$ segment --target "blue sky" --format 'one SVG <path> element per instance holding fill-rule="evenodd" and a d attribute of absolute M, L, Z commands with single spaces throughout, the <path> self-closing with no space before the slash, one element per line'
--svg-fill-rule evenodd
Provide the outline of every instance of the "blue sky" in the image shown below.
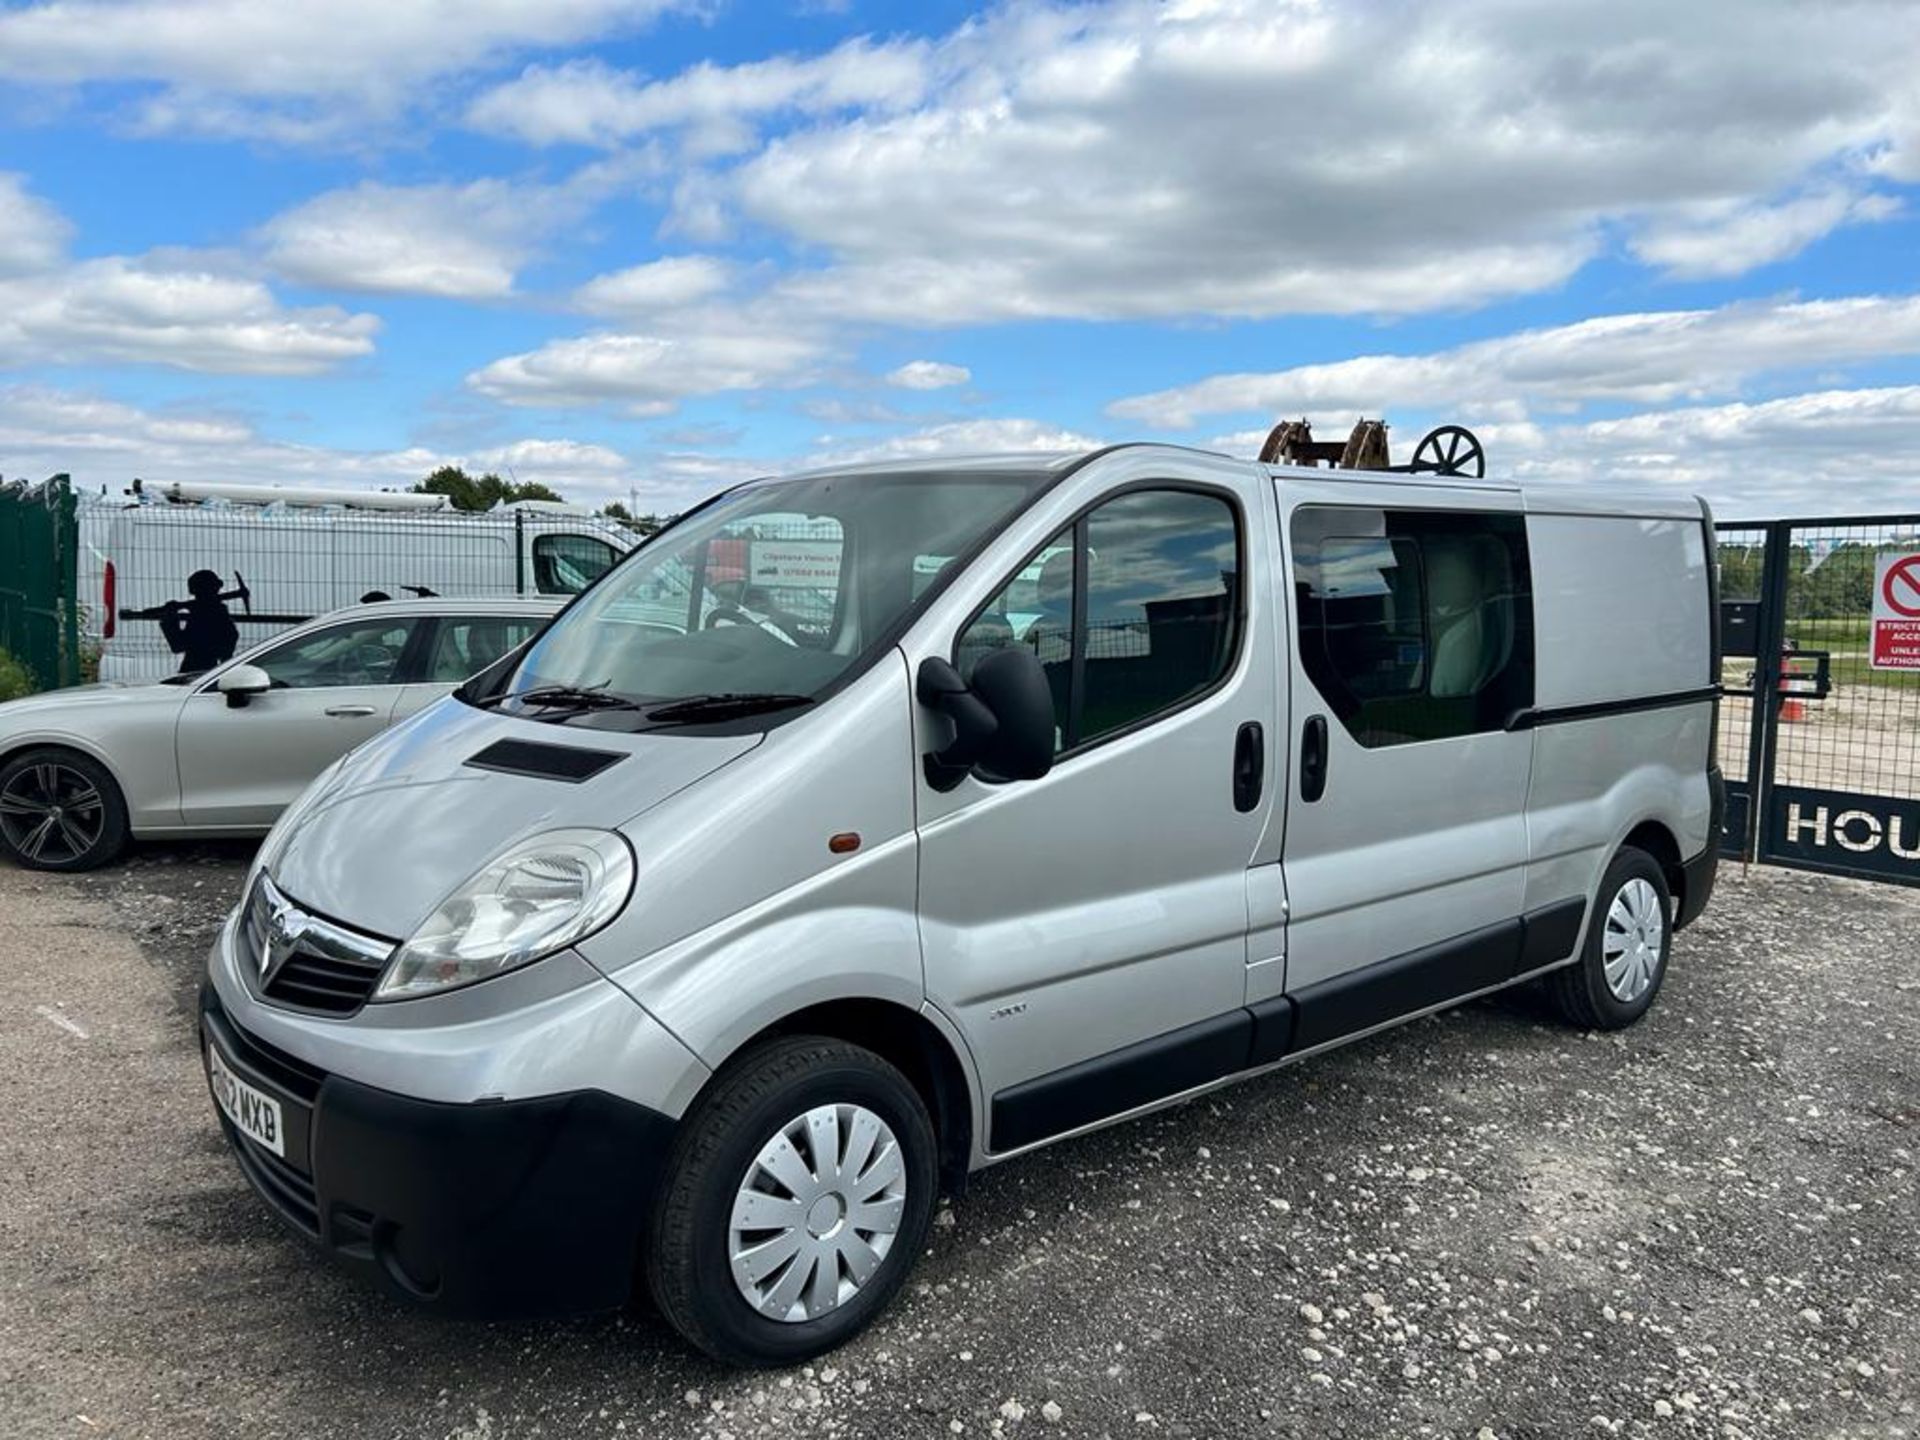
<path fill-rule="evenodd" d="M 311 8 L 216 0 L 0 2 L 0 473 L 120 488 L 134 477 L 401 485 L 443 461 L 506 470 L 578 497 L 673 511 L 737 477 L 833 460 L 1157 438 L 1250 454 L 1274 418 L 1308 414 L 1324 438 L 1384 413 L 1401 456 L 1429 423 L 1462 419 L 1485 435 L 1496 471 L 1575 485 L 1603 475 L 1708 492 L 1725 513 L 1910 509 L 1920 504 L 1920 91 L 1920 8 L 1905 0 L 1788 4 L 1765 0 L 1188 0 L 1166 5 L 727 4 L 720 0 L 340 0 Z"/>

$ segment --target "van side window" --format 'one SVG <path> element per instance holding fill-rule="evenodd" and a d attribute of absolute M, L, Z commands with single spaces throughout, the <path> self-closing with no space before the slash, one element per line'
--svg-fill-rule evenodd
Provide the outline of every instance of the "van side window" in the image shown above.
<path fill-rule="evenodd" d="M 1294 512 L 1291 533 L 1301 665 L 1336 715 L 1359 743 L 1370 748 L 1500 730 L 1514 712 L 1532 705 L 1534 682 L 1531 590 L 1524 517 L 1510 514 L 1308 506 Z"/>
<path fill-rule="evenodd" d="M 1057 752 L 1089 745 L 1179 707 L 1218 683 L 1234 662 L 1239 630 L 1240 533 L 1237 510 L 1219 495 L 1169 489 L 1131 492 L 1108 501 L 1050 539 L 987 605 L 958 638 L 955 661 L 964 676 L 990 650 L 1015 643 L 1033 650 L 1047 674 L 1055 702 Z"/>
<path fill-rule="evenodd" d="M 613 564 L 617 557 L 613 547 L 603 540 L 580 534 L 546 534 L 535 537 L 531 545 L 536 588 L 540 594 L 572 595 L 584 590 Z"/>

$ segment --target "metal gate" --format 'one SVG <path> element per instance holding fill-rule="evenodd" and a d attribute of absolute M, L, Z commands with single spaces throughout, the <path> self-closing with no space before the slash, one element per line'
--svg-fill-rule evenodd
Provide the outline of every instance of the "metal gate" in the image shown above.
<path fill-rule="evenodd" d="M 1717 526 L 1724 663 L 1718 758 L 1727 778 L 1728 811 L 1722 851 L 1732 858 L 1920 886 L 1920 514 L 1878 517 L 1727 523 Z"/>
<path fill-rule="evenodd" d="M 38 486 L 0 483 L 0 648 L 25 670 L 32 684 L 40 689 L 72 684 L 79 680 L 78 611 L 75 594 L 78 539 L 76 501 L 67 476 L 59 475 Z"/>

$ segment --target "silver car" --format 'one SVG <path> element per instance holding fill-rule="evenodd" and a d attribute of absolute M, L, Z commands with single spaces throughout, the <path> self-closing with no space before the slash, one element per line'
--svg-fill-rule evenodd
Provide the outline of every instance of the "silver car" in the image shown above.
<path fill-rule="evenodd" d="M 1076 455 L 821 472 L 737 487 L 638 548 L 519 654 L 359 750 L 319 780 L 273 830 L 211 955 L 200 1023 L 218 1117 L 246 1179 L 293 1230 L 396 1295 L 449 1312 L 613 1308 L 644 1287 L 688 1340 L 732 1364 L 790 1363 L 836 1345 L 880 1313 L 924 1248 L 937 1197 L 978 1169 L 1509 985 L 1540 979 L 1567 1020 L 1590 1029 L 1633 1024 L 1659 994 L 1673 933 L 1708 903 L 1723 799 L 1714 760 L 1718 660 L 1711 517 L 1684 496 L 1535 491 L 1470 479 L 1282 468 L 1154 445 Z"/>
<path fill-rule="evenodd" d="M 269 640 L 210 671 L 156 682 L 110 682 L 55 691 L 0 705 L 0 852 L 32 869 L 79 870 L 103 864 L 118 855 L 129 838 L 263 834 L 314 777 L 347 751 L 421 709 L 526 642 L 564 602 L 494 598 L 392 601 L 343 609 Z"/>

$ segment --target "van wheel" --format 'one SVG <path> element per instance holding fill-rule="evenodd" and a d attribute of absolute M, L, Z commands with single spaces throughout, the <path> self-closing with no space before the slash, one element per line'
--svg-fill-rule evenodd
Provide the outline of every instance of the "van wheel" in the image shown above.
<path fill-rule="evenodd" d="M 71 750 L 49 747 L 21 752 L 0 767 L 0 849 L 25 868 L 52 871 L 76 871 L 95 868 L 117 857 L 129 836 L 126 809 L 119 787 L 106 769 L 91 758 Z"/>
<path fill-rule="evenodd" d="M 646 1255 L 648 1285 L 661 1312 L 688 1341 L 725 1363 L 758 1367 L 797 1363 L 836 1347 L 863 1329 L 891 1301 L 924 1245 L 934 1208 L 936 1175 L 934 1131 L 922 1099 L 903 1075 L 879 1056 L 851 1044 L 820 1037 L 790 1037 L 753 1049 L 726 1068 L 690 1112 L 674 1145 L 649 1227 Z"/>
<path fill-rule="evenodd" d="M 1598 902 L 1578 960 L 1546 977 L 1547 990 L 1561 1016 L 1570 1023 L 1588 1029 L 1618 1029 L 1634 1023 L 1650 1008 L 1664 979 L 1673 935 L 1671 897 L 1665 874 L 1653 857 L 1637 848 L 1623 847 L 1608 867 L 1598 891 Z"/>

